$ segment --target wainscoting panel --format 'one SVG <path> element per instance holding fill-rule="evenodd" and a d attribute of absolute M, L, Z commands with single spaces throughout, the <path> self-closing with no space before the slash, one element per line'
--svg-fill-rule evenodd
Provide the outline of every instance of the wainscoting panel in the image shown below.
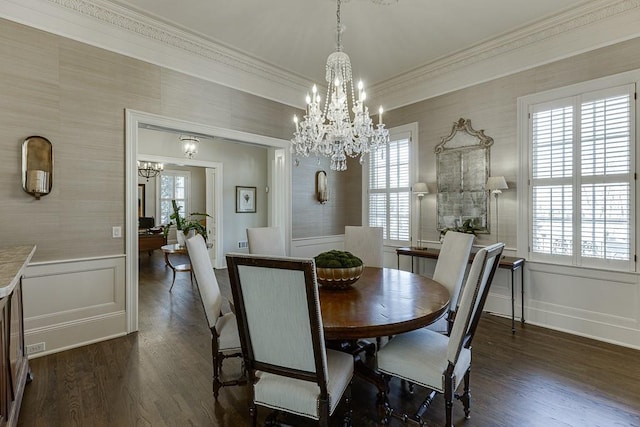
<path fill-rule="evenodd" d="M 124 256 L 31 264 L 25 271 L 23 288 L 26 344 L 45 343 L 45 351 L 30 356 L 38 356 L 55 352 L 126 334 Z"/>
<path fill-rule="evenodd" d="M 611 272 L 591 269 L 556 266 L 528 262 L 525 293 L 526 317 L 527 321 L 538 325 L 600 340 L 640 349 L 640 288 L 637 274 Z"/>
<path fill-rule="evenodd" d="M 322 252 L 334 249 L 340 250 L 344 250 L 344 235 L 335 235 L 329 236 L 293 239 L 291 243 L 291 256 L 298 257 L 313 257 Z"/>

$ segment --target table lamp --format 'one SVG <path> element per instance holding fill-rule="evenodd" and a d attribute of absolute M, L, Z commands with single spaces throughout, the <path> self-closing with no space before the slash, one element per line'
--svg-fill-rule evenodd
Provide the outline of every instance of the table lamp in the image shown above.
<path fill-rule="evenodd" d="M 422 240 L 422 200 L 425 195 L 429 193 L 428 187 L 426 183 L 422 182 L 414 183 L 413 189 L 413 193 L 416 194 L 419 200 L 419 204 L 418 227 L 418 248 L 422 248 L 421 244 Z"/>
<path fill-rule="evenodd" d="M 489 191 L 494 194 L 495 198 L 496 206 L 496 242 L 500 241 L 499 240 L 498 236 L 499 234 L 499 225 L 498 202 L 498 197 L 502 192 L 502 190 L 508 189 L 508 186 L 504 176 L 493 176 L 488 178 L 485 188 L 488 192 Z"/>

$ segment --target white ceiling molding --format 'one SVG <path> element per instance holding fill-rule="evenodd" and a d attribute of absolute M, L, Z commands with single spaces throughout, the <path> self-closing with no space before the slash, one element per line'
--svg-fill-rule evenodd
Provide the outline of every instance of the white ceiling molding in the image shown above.
<path fill-rule="evenodd" d="M 443 58 L 419 68 L 374 85 L 368 90 L 374 103 L 384 103 L 387 110 L 396 108 L 538 66 L 608 45 L 640 36 L 640 0 L 599 0 L 561 14 L 552 19 L 539 22 Z"/>
<path fill-rule="evenodd" d="M 311 85 L 311 81 L 246 55 L 152 19 L 133 11 L 103 0 L 1 0 L 0 5 L 0 16 L 23 24 L 158 65 L 289 105 L 304 108 L 303 96 Z M 640 32 L 640 0 L 595 0 L 583 6 L 477 45 L 370 87 L 367 94 L 371 105 L 381 103 L 388 110 L 463 88 L 638 36 Z"/>
<path fill-rule="evenodd" d="M 304 105 L 304 94 L 311 85 L 311 81 L 248 56 L 147 17 L 139 13 L 103 0 L 3 0 L 0 5 L 0 16 L 4 18 L 85 43 L 119 53 L 273 100 L 297 107 Z"/>

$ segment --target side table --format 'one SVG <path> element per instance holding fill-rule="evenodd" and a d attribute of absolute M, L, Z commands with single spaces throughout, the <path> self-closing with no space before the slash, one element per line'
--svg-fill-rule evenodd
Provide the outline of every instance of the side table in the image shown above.
<path fill-rule="evenodd" d="M 189 272 L 192 286 L 193 284 L 193 276 L 192 271 L 191 264 L 189 263 L 174 265 L 170 262 L 169 255 L 172 254 L 181 254 L 188 255 L 186 246 L 181 246 L 177 244 L 170 244 L 161 246 L 161 250 L 163 251 L 166 265 L 171 269 L 173 273 L 173 277 L 171 286 L 169 291 L 170 293 L 175 282 L 176 272 Z"/>

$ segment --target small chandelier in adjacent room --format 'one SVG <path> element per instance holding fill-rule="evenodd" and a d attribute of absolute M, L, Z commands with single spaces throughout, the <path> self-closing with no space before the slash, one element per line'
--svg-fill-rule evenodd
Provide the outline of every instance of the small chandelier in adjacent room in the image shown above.
<path fill-rule="evenodd" d="M 182 144 L 182 148 L 184 153 L 187 158 L 192 159 L 194 155 L 198 153 L 198 146 L 200 141 L 197 137 L 193 136 L 183 135 L 179 138 Z"/>
<path fill-rule="evenodd" d="M 163 170 L 163 163 L 143 162 L 137 161 L 138 172 L 139 176 L 146 178 L 148 182 L 150 178 L 153 178 L 160 174 Z"/>
<path fill-rule="evenodd" d="M 311 95 L 307 95 L 307 105 L 304 119 L 299 122 L 297 116 L 293 116 L 296 128 L 293 139 L 291 150 L 297 156 L 306 156 L 312 155 L 331 157 L 331 170 L 343 171 L 347 169 L 347 156 L 352 157 L 360 156 L 360 164 L 364 162 L 367 154 L 389 141 L 389 133 L 382 121 L 382 106 L 379 110 L 379 121 L 375 129 L 367 107 L 364 104 L 366 96 L 362 82 L 358 83 L 358 98 L 356 99 L 353 85 L 352 70 L 349 56 L 342 49 L 341 38 L 343 30 L 340 20 L 340 12 L 341 0 L 337 0 L 337 50 L 328 57 L 326 67 L 327 94 L 323 110 L 320 103 L 321 99 L 314 84 Z M 353 112 L 353 122 L 350 113 Z"/>

